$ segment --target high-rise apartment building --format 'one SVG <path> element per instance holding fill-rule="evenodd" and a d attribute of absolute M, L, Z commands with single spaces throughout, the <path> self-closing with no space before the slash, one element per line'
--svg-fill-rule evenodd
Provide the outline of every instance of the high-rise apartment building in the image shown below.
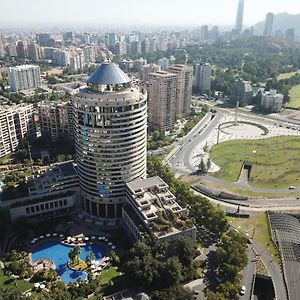
<path fill-rule="evenodd" d="M 265 36 L 271 36 L 272 30 L 274 19 L 274 14 L 272 13 L 267 13 L 265 21 L 264 33 L 262 34 Z"/>
<path fill-rule="evenodd" d="M 191 66 L 186 65 L 182 64 L 178 64 L 174 65 L 169 66 L 169 72 L 173 73 L 177 75 L 177 79 L 176 90 L 177 88 L 176 113 L 179 114 L 187 114 L 190 112 L 191 108 L 192 87 L 193 83 L 193 67 Z"/>
<path fill-rule="evenodd" d="M 53 52 L 52 61 L 53 65 L 62 66 L 69 66 L 70 64 L 70 53 L 67 51 L 59 49 L 58 49 Z"/>
<path fill-rule="evenodd" d="M 47 47 L 47 46 L 49 47 L 54 46 L 55 42 L 51 37 L 50 34 L 46 33 L 42 33 L 40 34 L 36 34 L 37 43 L 41 46 Z"/>
<path fill-rule="evenodd" d="M 237 12 L 236 18 L 235 29 L 237 34 L 240 34 L 242 32 L 243 24 L 244 7 L 244 0 L 239 0 Z"/>
<path fill-rule="evenodd" d="M 291 42 L 291 43 L 295 41 L 295 30 L 294 28 L 290 28 L 286 30 L 285 37 L 287 41 Z"/>
<path fill-rule="evenodd" d="M 277 90 L 272 89 L 269 91 L 264 91 L 262 95 L 261 102 L 261 109 L 265 111 L 266 112 L 271 113 L 280 112 L 282 108 L 283 104 L 283 100 L 284 96 L 281 94 L 277 94 Z"/>
<path fill-rule="evenodd" d="M 72 106 L 70 102 L 44 101 L 38 104 L 39 119 L 42 137 L 49 138 L 53 141 L 65 139 L 71 140 L 74 139 L 73 114 Z"/>
<path fill-rule="evenodd" d="M 10 67 L 8 71 L 8 79 L 11 91 L 17 91 L 30 89 L 34 89 L 39 87 L 41 83 L 40 68 L 39 66 L 29 65 L 22 65 L 14 67 Z"/>
<path fill-rule="evenodd" d="M 17 56 L 18 59 L 23 60 L 26 58 L 27 58 L 27 43 L 24 41 L 18 41 L 16 46 Z"/>
<path fill-rule="evenodd" d="M 147 114 L 147 94 L 137 86 L 134 86 L 130 78 L 116 65 L 112 63 L 102 63 L 88 79 L 87 88 L 81 89 L 79 93 L 72 96 L 72 102 L 74 114 L 76 157 L 81 190 L 83 209 L 89 214 L 96 217 L 107 224 L 115 223 L 115 218 L 121 217 L 122 206 L 125 199 L 125 183 L 138 178 L 145 178 L 146 174 Z"/>
<path fill-rule="evenodd" d="M 39 60 L 40 58 L 40 51 L 39 47 L 35 42 L 31 42 L 28 46 L 28 59 L 35 62 Z"/>
<path fill-rule="evenodd" d="M 208 38 L 208 27 L 207 25 L 203 25 L 203 27 L 202 25 L 200 31 L 201 35 L 201 39 L 202 41 L 206 41 Z"/>
<path fill-rule="evenodd" d="M 163 71 L 158 72 L 149 74 L 148 101 L 148 118 L 149 128 L 162 131 L 168 131 L 172 129 L 175 123 L 176 115 L 176 95 L 177 75 Z"/>
<path fill-rule="evenodd" d="M 95 63 L 96 59 L 96 55 L 94 46 L 87 46 L 83 48 L 84 61 L 87 63 Z"/>
<path fill-rule="evenodd" d="M 139 77 L 141 81 L 146 82 L 149 80 L 149 76 L 152 72 L 153 73 L 157 72 L 161 70 L 161 67 L 159 65 L 155 64 L 148 64 L 144 66 L 143 66 L 139 73 Z"/>
<path fill-rule="evenodd" d="M 16 150 L 18 146 L 28 140 L 32 140 L 36 138 L 36 133 L 33 112 L 33 104 L 19 104 L 21 105 L 5 106 L 0 106 L 0 157 L 7 155 Z"/>
<path fill-rule="evenodd" d="M 244 106 L 250 104 L 252 100 L 253 92 L 252 85 L 251 87 L 251 82 L 243 80 L 241 77 L 240 79 L 236 80 L 231 84 L 230 89 L 230 93 L 229 98 L 232 104 L 236 105 L 237 101 L 239 102 L 240 106 Z"/>
<path fill-rule="evenodd" d="M 194 83 L 194 87 L 196 91 L 202 93 L 206 92 L 210 90 L 211 83 L 211 79 L 212 69 L 209 63 L 199 63 L 201 64 L 196 64 L 195 70 Z"/>
<path fill-rule="evenodd" d="M 0 35 L 0 58 L 6 57 L 5 56 L 6 53 L 5 48 L 5 42 L 6 44 L 5 39 L 6 38 L 2 35 Z"/>
<path fill-rule="evenodd" d="M 166 71 L 169 67 L 170 63 L 170 60 L 165 57 L 164 57 L 160 59 L 159 58 L 157 64 L 160 66 L 162 71 Z"/>

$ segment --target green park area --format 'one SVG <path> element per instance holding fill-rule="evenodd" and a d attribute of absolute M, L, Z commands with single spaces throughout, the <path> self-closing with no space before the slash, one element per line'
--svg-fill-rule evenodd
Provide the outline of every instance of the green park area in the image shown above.
<path fill-rule="evenodd" d="M 268 220 L 267 216 L 265 212 L 262 212 L 257 214 L 253 215 L 248 218 L 237 218 L 229 217 L 228 219 L 229 223 L 240 231 L 244 234 L 250 239 L 252 239 L 261 245 L 269 254 L 269 255 L 273 257 L 279 265 L 280 260 L 278 250 L 274 245 L 272 241 L 270 233 Z"/>
<path fill-rule="evenodd" d="M 256 187 L 273 189 L 280 188 L 286 188 L 292 185 L 296 186 L 300 185 L 300 137 L 285 136 L 266 139 L 256 140 L 236 140 L 224 142 L 214 146 L 210 152 L 210 158 L 222 169 L 214 175 L 217 177 L 232 182 L 237 181 L 244 162 L 252 163 L 252 168 L 250 173 L 249 184 Z"/>
<path fill-rule="evenodd" d="M 289 92 L 290 100 L 286 105 L 287 108 L 300 108 L 300 85 L 295 85 L 297 86 L 292 87 L 290 91 Z"/>
<path fill-rule="evenodd" d="M 300 70 L 292 72 L 291 72 L 279 74 L 277 77 L 277 81 L 278 80 L 288 79 L 292 77 L 298 73 L 300 73 Z"/>

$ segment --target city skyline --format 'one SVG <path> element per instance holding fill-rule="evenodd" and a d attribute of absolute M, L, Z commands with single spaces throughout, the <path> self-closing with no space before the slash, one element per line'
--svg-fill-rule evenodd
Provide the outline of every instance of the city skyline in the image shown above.
<path fill-rule="evenodd" d="M 44 24 L 54 24 L 59 23 L 72 24 L 93 24 L 118 25 L 125 24 L 130 25 L 139 24 L 150 25 L 154 24 L 177 25 L 190 25 L 217 24 L 227 26 L 234 26 L 238 0 L 227 0 L 225 5 L 222 0 L 212 0 L 208 2 L 202 1 L 190 0 L 184 1 L 184 7 L 182 1 L 176 0 L 166 0 L 162 2 L 157 0 L 146 3 L 135 0 L 129 0 L 122 2 L 118 0 L 114 0 L 107 2 L 92 0 L 83 1 L 79 0 L 72 1 L 68 0 L 61 1 L 55 0 L 51 1 L 47 0 L 43 1 L 31 0 L 22 2 L 13 0 L 5 3 L 3 8 L 0 12 L 0 23 L 5 24 L 24 25 L 37 23 Z M 266 0 L 262 2 L 258 0 L 245 1 L 244 18 L 244 25 L 248 26 L 263 20 L 268 12 L 276 13 L 285 12 L 295 14 L 300 13 L 299 5 L 296 0 L 278 1 Z M 187 9 L 185 13 L 183 8 Z M 12 11 L 13 14 L 7 12 Z"/>

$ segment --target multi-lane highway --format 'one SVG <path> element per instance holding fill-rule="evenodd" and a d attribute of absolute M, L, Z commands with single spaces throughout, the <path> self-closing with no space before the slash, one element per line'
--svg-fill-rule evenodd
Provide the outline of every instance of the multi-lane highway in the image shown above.
<path fill-rule="evenodd" d="M 180 140 L 166 160 L 170 168 L 176 173 L 191 174 L 197 171 L 197 167 L 193 166 L 191 162 L 192 156 L 192 149 L 198 145 L 206 141 L 208 137 L 211 133 L 218 125 L 223 115 L 222 111 L 215 114 L 209 112 L 203 121 L 198 123 L 190 133 L 184 138 Z"/>

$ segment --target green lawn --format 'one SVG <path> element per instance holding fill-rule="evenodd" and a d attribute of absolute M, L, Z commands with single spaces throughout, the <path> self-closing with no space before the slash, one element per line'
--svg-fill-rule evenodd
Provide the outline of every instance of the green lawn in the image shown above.
<path fill-rule="evenodd" d="M 283 73 L 278 76 L 277 75 L 277 80 L 288 79 L 295 75 L 295 74 L 300 72 L 300 70 L 296 71 L 287 73 Z"/>
<path fill-rule="evenodd" d="M 300 106 L 300 85 L 295 85 L 297 86 L 292 87 L 289 93 L 290 99 L 290 100 L 286 105 L 287 108 L 299 108 Z"/>
<path fill-rule="evenodd" d="M 300 185 L 300 137 L 284 136 L 258 140 L 237 140 L 224 142 L 214 146 L 210 152 L 210 157 L 221 169 L 215 176 L 234 183 L 238 178 L 244 161 L 252 163 L 252 167 L 249 184 L 253 186 L 264 188 L 286 188 L 292 185 Z"/>
<path fill-rule="evenodd" d="M 248 218 L 238 218 L 228 217 L 229 223 L 235 227 L 249 238 L 254 240 L 262 246 L 269 254 L 269 255 L 273 257 L 279 265 L 280 260 L 278 250 L 274 245 L 271 238 L 270 234 L 268 221 L 267 216 L 265 212 L 261 212 Z"/>
<path fill-rule="evenodd" d="M 109 268 L 102 271 L 100 277 L 100 281 L 102 285 L 107 283 L 114 278 L 120 276 L 122 273 L 117 270 L 117 267 L 110 266 Z"/>
<path fill-rule="evenodd" d="M 32 288 L 33 286 L 34 285 L 29 282 L 24 280 L 19 280 L 14 278 L 10 276 L 5 276 L 2 269 L 1 271 L 0 269 L 0 288 L 12 288 L 20 290 L 22 292 Z"/>

